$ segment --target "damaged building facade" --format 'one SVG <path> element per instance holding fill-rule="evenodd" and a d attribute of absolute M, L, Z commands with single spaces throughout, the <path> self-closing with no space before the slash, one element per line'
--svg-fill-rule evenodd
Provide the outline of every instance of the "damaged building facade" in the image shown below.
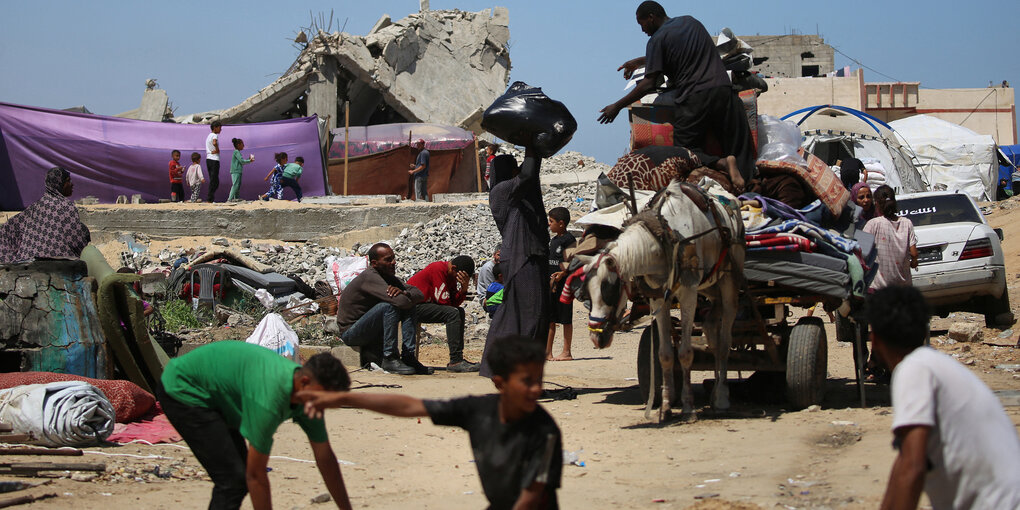
<path fill-rule="evenodd" d="M 174 121 L 184 123 L 206 123 L 216 119 L 226 124 L 251 123 L 314 115 L 325 121 L 327 132 L 348 122 L 353 126 L 403 122 L 421 122 L 460 126 L 477 132 L 482 111 L 506 89 L 511 67 L 507 43 L 509 39 L 509 14 L 507 8 L 497 7 L 473 13 L 456 10 L 422 11 L 394 22 L 385 14 L 366 36 L 359 36 L 338 32 L 299 36 L 298 41 L 306 39 L 305 47 L 292 65 L 281 77 L 241 103 L 225 110 L 177 117 Z"/>

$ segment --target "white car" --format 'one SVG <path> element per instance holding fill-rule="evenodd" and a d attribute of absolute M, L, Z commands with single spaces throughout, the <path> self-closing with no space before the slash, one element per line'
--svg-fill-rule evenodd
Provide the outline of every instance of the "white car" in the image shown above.
<path fill-rule="evenodd" d="M 990 227 L 973 199 L 964 193 L 943 191 L 898 195 L 896 199 L 900 217 L 908 217 L 914 225 L 919 257 L 918 269 L 912 273 L 913 285 L 921 291 L 936 314 L 945 316 L 954 311 L 966 311 L 984 314 L 987 327 L 1012 323 L 1006 280 L 1003 251 L 1001 247 L 1002 231 Z"/>

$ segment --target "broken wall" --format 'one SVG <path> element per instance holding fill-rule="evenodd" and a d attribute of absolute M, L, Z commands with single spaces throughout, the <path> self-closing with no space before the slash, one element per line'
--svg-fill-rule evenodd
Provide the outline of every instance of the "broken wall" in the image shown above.
<path fill-rule="evenodd" d="M 0 372 L 32 371 L 66 373 L 94 378 L 105 379 L 112 375 L 112 366 L 109 362 L 105 340 L 100 328 L 93 290 L 94 280 L 87 276 L 86 264 L 81 261 L 36 261 L 31 263 L 0 265 Z"/>
<path fill-rule="evenodd" d="M 487 106 L 504 91 L 508 83 L 511 65 L 507 45 L 509 38 L 509 14 L 507 8 L 498 7 L 474 13 L 457 10 L 423 11 L 394 22 L 384 15 L 368 35 L 358 36 L 345 33 L 316 34 L 283 76 L 240 104 L 223 112 L 219 118 L 224 123 L 277 120 L 295 112 L 330 120 L 328 129 L 343 125 L 343 102 L 350 100 L 350 125 L 361 125 L 398 122 L 423 122 L 458 125 Z"/>

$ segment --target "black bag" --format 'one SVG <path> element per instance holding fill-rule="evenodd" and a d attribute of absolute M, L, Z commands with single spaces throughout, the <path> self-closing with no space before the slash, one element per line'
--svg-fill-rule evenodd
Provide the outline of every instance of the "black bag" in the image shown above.
<path fill-rule="evenodd" d="M 481 127 L 501 139 L 513 144 L 532 148 L 540 158 L 550 157 L 564 147 L 571 139 L 577 128 L 576 121 L 564 104 L 545 95 L 540 88 L 531 86 L 519 81 L 513 83 L 504 94 L 495 100 L 484 112 Z"/>

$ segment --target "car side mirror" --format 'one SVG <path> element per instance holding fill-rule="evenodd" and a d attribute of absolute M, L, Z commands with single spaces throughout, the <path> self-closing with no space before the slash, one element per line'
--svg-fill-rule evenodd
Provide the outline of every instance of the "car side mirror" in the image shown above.
<path fill-rule="evenodd" d="M 999 228 L 994 228 L 993 230 L 997 235 L 1000 241 L 1004 240 L 1004 236 L 1003 229 Z"/>

